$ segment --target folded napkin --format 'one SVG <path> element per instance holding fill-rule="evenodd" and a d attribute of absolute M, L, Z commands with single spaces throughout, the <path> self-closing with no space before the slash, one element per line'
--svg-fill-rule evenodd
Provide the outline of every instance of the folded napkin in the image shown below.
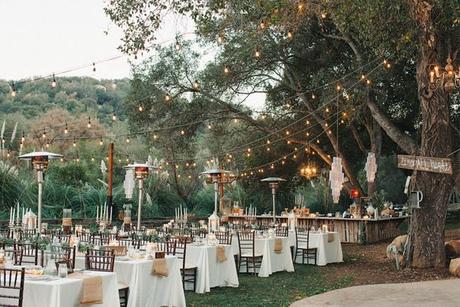
<path fill-rule="evenodd" d="M 328 233 L 328 242 L 333 242 L 335 237 L 334 234 L 335 233 Z"/>
<path fill-rule="evenodd" d="M 103 304 L 103 299 L 102 276 L 95 276 L 87 275 L 79 273 L 74 273 L 68 276 L 70 277 L 68 278 L 81 279 L 83 283 L 81 296 L 80 301 L 81 304 Z"/>
<path fill-rule="evenodd" d="M 167 265 L 166 260 L 165 258 L 161 258 L 159 259 L 154 259 L 152 268 L 151 275 L 154 275 L 166 277 L 168 276 L 168 269 Z"/>
<path fill-rule="evenodd" d="M 276 238 L 275 241 L 274 248 L 274 252 L 278 254 L 282 253 L 283 243 L 281 238 Z"/>
<path fill-rule="evenodd" d="M 227 258 L 225 254 L 225 247 L 223 246 L 217 246 L 216 254 L 217 256 L 217 261 L 219 262 L 223 262 L 227 260 Z"/>
<path fill-rule="evenodd" d="M 72 218 L 62 218 L 62 226 L 72 226 Z"/>

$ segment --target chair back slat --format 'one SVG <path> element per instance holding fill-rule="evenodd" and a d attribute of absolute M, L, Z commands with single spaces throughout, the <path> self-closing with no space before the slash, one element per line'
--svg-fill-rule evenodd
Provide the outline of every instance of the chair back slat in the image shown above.
<path fill-rule="evenodd" d="M 278 237 L 288 237 L 288 228 L 286 227 L 276 227 L 275 230 L 275 235 Z"/>
<path fill-rule="evenodd" d="M 253 231 L 238 231 L 237 233 L 239 249 L 240 256 L 243 254 L 249 254 L 255 257 L 255 232 Z"/>
<path fill-rule="evenodd" d="M 219 242 L 219 244 L 231 245 L 232 243 L 232 234 L 228 231 L 216 231 L 214 233 L 216 237 Z"/>
<path fill-rule="evenodd" d="M 112 251 L 112 256 L 86 254 L 85 259 L 85 269 L 88 270 L 94 271 L 113 272 L 114 268 L 115 256 Z"/>

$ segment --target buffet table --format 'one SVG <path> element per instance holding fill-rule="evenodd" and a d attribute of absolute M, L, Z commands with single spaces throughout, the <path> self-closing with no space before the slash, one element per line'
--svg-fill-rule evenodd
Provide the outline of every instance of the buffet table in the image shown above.
<path fill-rule="evenodd" d="M 403 216 L 399 217 L 380 217 L 379 219 L 353 218 L 319 217 L 297 217 L 297 226 L 311 229 L 313 226 L 316 230 L 326 224 L 329 230 L 333 230 L 339 233 L 340 242 L 345 243 L 372 243 L 395 238 L 402 233 L 399 227 L 409 216 Z M 259 225 L 270 225 L 273 220 L 273 216 L 252 216 L 250 219 Z M 243 224 L 248 220 L 246 216 L 242 215 L 228 215 L 228 221 L 232 223 Z M 288 216 L 276 216 L 277 221 L 288 224 Z"/>

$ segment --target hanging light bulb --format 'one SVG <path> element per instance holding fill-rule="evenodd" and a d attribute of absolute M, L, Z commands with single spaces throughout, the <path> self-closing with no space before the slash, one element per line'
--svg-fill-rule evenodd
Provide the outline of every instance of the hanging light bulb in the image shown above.
<path fill-rule="evenodd" d="M 24 131 L 22 131 L 22 135 L 21 140 L 22 144 L 25 140 L 25 135 Z"/>
<path fill-rule="evenodd" d="M 130 143 L 130 140 L 129 135 L 126 139 L 126 143 Z"/>
<path fill-rule="evenodd" d="M 42 138 L 45 139 L 46 137 L 46 132 L 45 128 L 43 129 Z"/>
<path fill-rule="evenodd" d="M 339 91 L 342 89 L 341 85 L 339 84 L 336 85 L 336 90 Z"/>
<path fill-rule="evenodd" d="M 261 55 L 260 51 L 257 47 L 254 54 L 254 55 L 256 59 L 259 59 Z"/>
<path fill-rule="evenodd" d="M 103 144 L 103 140 L 101 136 L 99 143 L 100 146 L 104 145 Z"/>
<path fill-rule="evenodd" d="M 321 18 L 324 19 L 327 17 L 327 13 L 326 12 L 322 12 L 321 14 Z"/>
<path fill-rule="evenodd" d="M 181 46 L 178 41 L 176 41 L 175 48 L 176 51 L 180 51 L 181 47 Z"/>
<path fill-rule="evenodd" d="M 67 134 L 68 134 L 68 127 L 67 122 L 65 122 L 65 126 L 64 133 Z"/>
<path fill-rule="evenodd" d="M 185 135 L 185 131 L 183 130 L 181 130 L 180 133 L 181 135 Z"/>
<path fill-rule="evenodd" d="M 77 146 L 75 138 L 73 140 L 73 147 L 76 147 Z"/>
<path fill-rule="evenodd" d="M 79 156 L 77 156 L 76 161 L 78 164 L 80 161 L 80 160 Z"/>
<path fill-rule="evenodd" d="M 298 5 L 298 10 L 301 11 L 303 10 L 304 6 L 304 5 L 301 1 Z"/>
<path fill-rule="evenodd" d="M 138 108 L 139 112 L 143 112 L 143 108 L 140 104 Z"/>
<path fill-rule="evenodd" d="M 57 84 L 55 77 L 55 74 L 53 74 L 53 79 L 51 83 L 51 87 L 54 88 L 58 85 Z"/>
<path fill-rule="evenodd" d="M 49 140 L 48 142 L 47 140 L 46 147 L 47 148 L 51 147 L 50 146 Z"/>
<path fill-rule="evenodd" d="M 212 128 L 211 124 L 209 124 L 207 125 L 208 129 L 212 129 Z"/>
<path fill-rule="evenodd" d="M 91 159 L 92 162 L 96 161 L 95 160 L 94 156 L 92 156 Z"/>
<path fill-rule="evenodd" d="M 11 156 L 10 152 L 11 152 L 9 148 L 7 154 L 7 158 L 10 158 L 10 154 Z"/>
<path fill-rule="evenodd" d="M 270 140 L 267 140 L 267 144 L 270 144 L 271 143 Z"/>
<path fill-rule="evenodd" d="M 230 71 L 228 66 L 226 64 L 224 67 L 224 74 L 228 74 Z"/>
<path fill-rule="evenodd" d="M 117 117 L 115 113 L 113 113 L 112 116 L 112 121 L 116 121 L 117 119 Z"/>
<path fill-rule="evenodd" d="M 224 38 L 222 34 L 219 34 L 217 38 L 217 42 L 220 44 L 222 44 L 224 40 Z"/>
<path fill-rule="evenodd" d="M 169 93 L 166 93 L 164 98 L 166 102 L 169 102 L 171 99 L 171 95 L 170 97 Z"/>
<path fill-rule="evenodd" d="M 260 23 L 260 27 L 262 30 L 265 29 L 266 25 L 264 20 L 263 19 Z"/>
<path fill-rule="evenodd" d="M 200 84 L 198 80 L 195 80 L 193 86 L 194 89 L 198 91 L 200 87 Z"/>
<path fill-rule="evenodd" d="M 89 128 L 91 128 L 91 119 L 92 118 L 88 117 L 88 121 L 87 126 Z"/>
<path fill-rule="evenodd" d="M 293 33 L 289 30 L 287 33 L 287 37 L 290 41 L 293 37 Z"/>
<path fill-rule="evenodd" d="M 15 84 L 13 81 L 11 84 L 11 96 L 14 97 L 15 97 L 17 93 L 16 90 Z"/>
<path fill-rule="evenodd" d="M 312 94 L 311 98 L 314 99 L 316 98 L 315 94 Z"/>
<path fill-rule="evenodd" d="M 64 158 L 61 157 L 60 160 L 60 162 L 64 162 Z"/>
<path fill-rule="evenodd" d="M 92 71 L 95 72 L 96 72 L 96 65 L 94 61 L 92 64 L 93 66 Z"/>

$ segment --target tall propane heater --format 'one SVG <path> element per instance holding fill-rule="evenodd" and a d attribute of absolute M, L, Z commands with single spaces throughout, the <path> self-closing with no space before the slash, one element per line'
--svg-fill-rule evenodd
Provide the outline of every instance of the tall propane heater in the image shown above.
<path fill-rule="evenodd" d="M 44 178 L 44 172 L 47 170 L 48 166 L 49 159 L 58 158 L 62 157 L 62 155 L 54 153 L 48 152 L 32 152 L 25 154 L 21 155 L 17 158 L 25 160 L 30 160 L 33 166 L 37 173 L 38 191 L 38 202 L 37 223 L 38 231 L 41 232 L 41 220 L 42 198 Z"/>
<path fill-rule="evenodd" d="M 276 190 L 279 186 L 279 183 L 282 182 L 286 181 L 285 179 L 277 177 L 267 177 L 269 178 L 262 179 L 261 182 L 268 182 L 270 187 L 272 191 L 272 195 L 273 213 L 273 224 L 275 224 L 276 218 L 276 208 L 275 204 L 276 198 Z"/>
<path fill-rule="evenodd" d="M 140 231 L 141 223 L 141 213 L 143 196 L 144 188 L 144 180 L 148 178 L 150 169 L 155 169 L 157 168 L 153 166 L 148 164 L 142 164 L 134 163 L 126 166 L 125 167 L 126 169 L 130 169 L 134 170 L 135 179 L 137 179 L 138 183 L 138 191 L 139 189 L 138 197 L 137 230 Z"/>

